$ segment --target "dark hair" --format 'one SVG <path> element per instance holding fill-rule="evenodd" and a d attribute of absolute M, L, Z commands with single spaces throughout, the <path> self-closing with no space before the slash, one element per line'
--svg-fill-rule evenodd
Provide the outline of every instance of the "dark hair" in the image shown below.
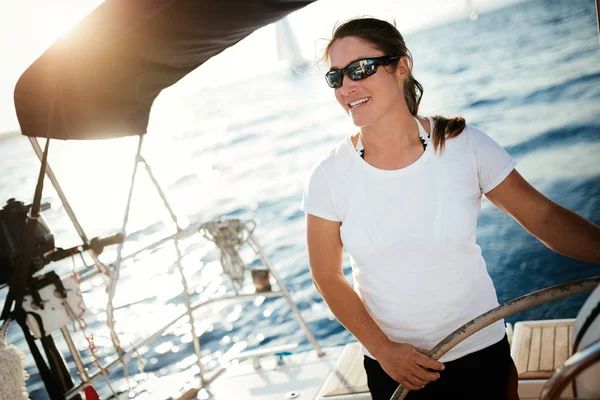
<path fill-rule="evenodd" d="M 413 63 L 412 56 L 406 45 L 402 35 L 394 25 L 386 21 L 370 17 L 359 17 L 345 22 L 335 27 L 332 36 L 323 53 L 323 59 L 326 60 L 329 56 L 332 44 L 337 40 L 347 37 L 355 37 L 363 40 L 371 44 L 386 55 L 398 55 L 407 58 L 409 67 L 408 77 L 405 81 L 403 91 L 406 103 L 411 114 L 417 116 L 420 102 L 424 91 L 422 85 L 416 80 L 412 74 Z M 435 122 L 434 126 L 433 139 L 434 148 L 443 150 L 446 139 L 458 136 L 463 130 L 466 123 L 464 118 L 459 116 L 445 117 L 436 114 L 433 118 Z"/>

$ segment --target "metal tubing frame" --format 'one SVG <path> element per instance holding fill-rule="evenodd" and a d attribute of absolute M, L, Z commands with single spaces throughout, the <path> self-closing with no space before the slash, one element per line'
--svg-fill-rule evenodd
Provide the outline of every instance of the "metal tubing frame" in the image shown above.
<path fill-rule="evenodd" d="M 58 181 L 48 162 L 46 166 L 46 175 L 52 184 L 65 210 L 84 244 L 89 244 L 89 239 L 78 220 Z M 43 157 L 43 151 L 36 137 L 28 137 L 36 154 L 41 161 Z M 105 265 L 101 262 L 96 254 L 92 251 L 88 251 L 94 262 L 99 270 L 106 275 L 108 275 L 108 271 Z"/>
<path fill-rule="evenodd" d="M 596 8 L 597 24 L 597 28 L 599 40 L 600 40 L 600 0 L 596 0 Z"/>
<path fill-rule="evenodd" d="M 63 336 L 75 363 L 77 370 L 81 380 L 85 382 L 89 381 L 89 376 L 82 360 L 79 352 L 76 347 L 68 330 L 67 326 L 60 327 L 60 329 Z"/>
<path fill-rule="evenodd" d="M 536 291 L 512 300 L 491 310 L 468 322 L 449 335 L 435 346 L 428 354 L 429 357 L 437 360 L 458 344 L 476 332 L 501 319 L 523 310 L 552 301 L 578 294 L 592 292 L 600 283 L 600 276 L 585 279 L 562 284 Z M 391 400 L 403 400 L 408 393 L 407 389 L 400 385 L 392 395 Z"/>
<path fill-rule="evenodd" d="M 545 384 L 540 394 L 540 400 L 553 400 L 558 399 L 569 383 L 579 374 L 595 363 L 600 361 L 600 341 L 598 341 L 573 355 L 567 360 L 561 366 Z"/>

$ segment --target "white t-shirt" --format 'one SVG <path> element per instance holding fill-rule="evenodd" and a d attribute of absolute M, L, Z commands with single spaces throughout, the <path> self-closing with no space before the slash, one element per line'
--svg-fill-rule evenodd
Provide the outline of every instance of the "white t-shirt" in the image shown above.
<path fill-rule="evenodd" d="M 340 234 L 345 250 L 349 253 L 353 274 L 355 290 L 378 325 L 391 340 L 429 349 L 466 322 L 498 305 L 496 293 L 475 237 L 477 220 L 482 196 L 502 182 L 517 164 L 504 149 L 482 131 L 468 124 L 459 136 L 446 140 L 444 152 L 434 153 L 433 143 L 429 143 L 421 157 L 411 165 L 398 170 L 383 170 L 373 167 L 361 158 L 348 137 L 329 154 L 313 171 L 304 192 L 302 208 L 306 213 L 329 220 L 341 222 Z M 503 320 L 485 328 L 462 342 L 441 358 L 441 362 L 450 361 L 492 345 L 502 339 L 505 333 Z M 422 137 L 428 135 L 415 118 Z M 363 348 L 365 354 L 372 356 Z"/>

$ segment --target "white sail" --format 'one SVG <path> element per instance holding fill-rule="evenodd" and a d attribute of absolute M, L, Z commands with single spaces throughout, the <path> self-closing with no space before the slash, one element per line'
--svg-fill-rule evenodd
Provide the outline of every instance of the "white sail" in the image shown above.
<path fill-rule="evenodd" d="M 290 66 L 294 70 L 300 69 L 306 65 L 306 61 L 302 55 L 298 42 L 287 17 L 285 17 L 276 22 L 276 31 L 277 49 L 278 61 L 286 61 Z"/>

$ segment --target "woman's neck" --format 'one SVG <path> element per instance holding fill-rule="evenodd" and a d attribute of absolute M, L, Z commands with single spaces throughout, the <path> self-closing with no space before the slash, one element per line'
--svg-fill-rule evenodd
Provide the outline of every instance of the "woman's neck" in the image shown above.
<path fill-rule="evenodd" d="M 361 136 L 364 147 L 378 152 L 387 153 L 393 153 L 405 150 L 415 145 L 420 143 L 418 128 L 415 122 L 413 115 L 406 109 L 393 114 L 389 114 L 386 118 L 382 118 L 372 125 L 361 127 L 359 132 Z"/>

